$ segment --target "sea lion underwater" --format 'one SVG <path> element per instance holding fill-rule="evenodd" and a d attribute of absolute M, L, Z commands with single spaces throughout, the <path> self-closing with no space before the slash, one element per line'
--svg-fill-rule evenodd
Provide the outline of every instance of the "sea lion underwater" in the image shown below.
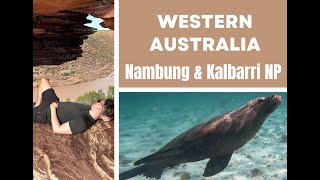
<path fill-rule="evenodd" d="M 120 174 L 119 179 L 122 180 L 130 178 L 139 175 L 143 175 L 147 177 L 159 179 L 160 178 L 164 168 L 171 167 L 184 163 L 200 161 L 209 158 L 203 176 L 206 177 L 212 176 L 224 170 L 228 164 L 234 151 L 240 148 L 256 135 L 265 120 L 281 103 L 281 96 L 276 94 L 271 96 L 256 98 L 239 108 L 216 117 L 208 121 L 195 126 L 184 132 L 175 138 L 170 142 L 155 153 L 145 157 L 135 162 L 134 165 L 142 165 Z"/>

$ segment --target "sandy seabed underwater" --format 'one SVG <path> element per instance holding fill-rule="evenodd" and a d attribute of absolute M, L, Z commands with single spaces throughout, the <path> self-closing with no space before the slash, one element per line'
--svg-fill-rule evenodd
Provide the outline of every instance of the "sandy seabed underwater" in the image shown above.
<path fill-rule="evenodd" d="M 240 107 L 255 98 L 269 96 L 273 94 L 280 94 L 282 97 L 282 103 L 265 121 L 261 128 L 254 138 L 234 153 L 227 167 L 221 172 L 216 175 L 209 177 L 203 177 L 202 175 L 209 159 L 179 165 L 172 168 L 165 168 L 162 174 L 161 180 L 183 180 L 192 179 L 209 180 L 217 179 L 244 180 L 249 179 L 260 180 L 273 180 L 271 179 L 283 180 L 287 179 L 287 93 L 283 92 L 279 93 L 265 92 L 201 92 L 195 93 L 191 92 L 147 93 L 143 93 L 121 92 L 119 98 L 120 111 L 119 134 L 119 163 L 120 173 L 135 167 L 133 163 L 142 158 L 155 152 L 183 132 L 196 125 L 209 120 L 217 116 Z M 136 180 L 147 179 L 140 175 L 132 178 L 132 180 Z"/>

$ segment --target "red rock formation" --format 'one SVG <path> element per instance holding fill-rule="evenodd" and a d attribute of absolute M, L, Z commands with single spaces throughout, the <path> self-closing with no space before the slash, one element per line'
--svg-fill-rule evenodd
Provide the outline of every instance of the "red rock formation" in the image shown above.
<path fill-rule="evenodd" d="M 34 16 L 33 19 L 33 35 L 33 66 L 44 65 L 58 65 L 71 60 L 75 60 L 76 58 L 81 56 L 82 52 L 80 45 L 82 44 L 84 39 L 86 39 L 88 35 L 94 33 L 93 29 L 82 25 L 85 23 L 89 23 L 90 21 L 86 19 L 87 14 L 80 13 L 76 12 L 71 12 L 65 11 L 50 15 Z"/>
<path fill-rule="evenodd" d="M 61 135 L 53 133 L 51 127 L 45 124 L 33 124 L 33 171 L 34 179 L 56 179 L 67 180 L 92 179 L 97 180 L 101 179 L 108 180 L 113 179 L 114 173 L 114 130 L 113 121 L 107 122 L 99 121 L 87 131 L 81 134 L 73 135 Z"/>
<path fill-rule="evenodd" d="M 89 3 L 100 2 L 96 0 L 54 0 L 55 1 L 49 0 L 33 0 L 33 13 L 36 14 L 40 14 L 42 15 L 47 14 L 51 14 L 55 13 L 59 11 L 68 10 L 78 8 L 85 5 Z M 99 0 L 101 1 L 103 0 Z"/>
<path fill-rule="evenodd" d="M 113 29 L 113 23 L 114 22 L 110 23 L 114 16 L 114 0 L 67 0 L 69 1 L 63 0 L 57 0 L 53 1 L 47 0 L 33 0 L 33 11 L 34 15 L 48 15 L 67 10 L 71 11 L 80 12 L 87 14 L 91 14 L 92 16 L 100 18 L 109 23 L 102 23 L 105 24 L 109 24 L 109 26 L 102 26 L 108 28 Z"/>
<path fill-rule="evenodd" d="M 101 25 L 108 28 L 113 29 L 114 25 L 113 21 L 114 17 L 113 9 L 114 9 L 114 0 L 58 0 L 54 1 L 46 0 L 33 0 L 33 43 L 33 66 L 44 65 L 58 65 L 68 61 L 74 60 L 78 57 L 82 57 L 82 51 L 80 46 L 87 37 L 87 35 L 94 33 L 94 29 L 84 26 L 83 24 L 91 22 L 85 18 L 90 14 L 95 17 L 101 18 L 105 21 Z"/>
<path fill-rule="evenodd" d="M 85 8 L 85 10 L 81 12 L 85 12 L 92 15 L 92 16 L 100 18 L 104 20 L 105 21 L 99 24 L 103 27 L 105 27 L 113 30 L 114 28 L 114 5 L 112 4 L 108 4 L 110 5 L 102 5 L 91 7 Z"/>

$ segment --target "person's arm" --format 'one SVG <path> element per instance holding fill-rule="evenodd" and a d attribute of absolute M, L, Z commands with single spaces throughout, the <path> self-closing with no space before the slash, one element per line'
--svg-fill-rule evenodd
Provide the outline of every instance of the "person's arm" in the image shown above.
<path fill-rule="evenodd" d="M 51 122 L 53 130 L 54 133 L 63 134 L 72 134 L 69 124 L 69 122 L 64 123 L 60 125 L 57 115 L 56 108 L 57 110 L 58 105 L 59 104 L 55 102 L 50 105 L 51 113 Z"/>

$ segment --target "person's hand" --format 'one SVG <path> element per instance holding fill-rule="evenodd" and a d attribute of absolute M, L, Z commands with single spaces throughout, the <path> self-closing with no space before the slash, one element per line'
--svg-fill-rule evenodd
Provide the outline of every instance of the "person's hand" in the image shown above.
<path fill-rule="evenodd" d="M 58 107 L 58 103 L 56 102 L 54 102 L 50 104 L 50 108 L 52 109 L 52 108 L 56 109 Z"/>
<path fill-rule="evenodd" d="M 100 116 L 102 120 L 106 122 L 111 121 L 111 118 L 107 116 L 103 115 Z"/>

